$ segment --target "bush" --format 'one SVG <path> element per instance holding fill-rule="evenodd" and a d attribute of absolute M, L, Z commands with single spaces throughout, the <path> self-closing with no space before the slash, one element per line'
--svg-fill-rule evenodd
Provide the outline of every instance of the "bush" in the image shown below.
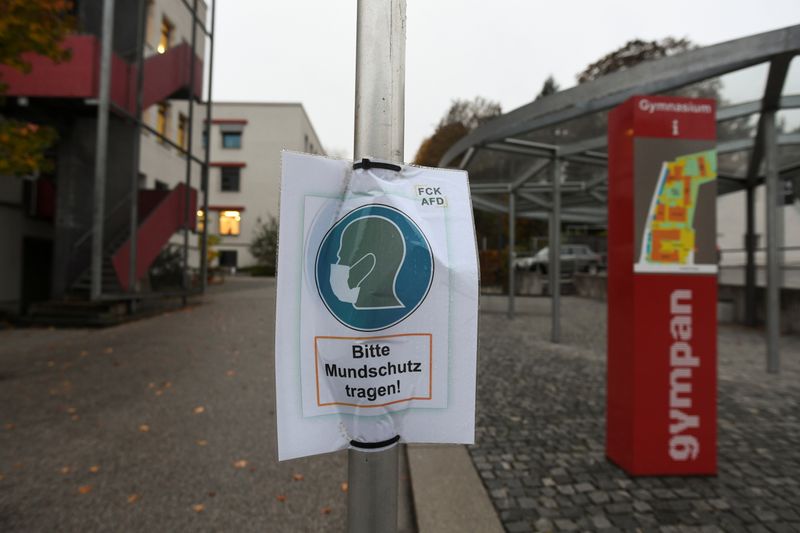
<path fill-rule="evenodd" d="M 276 267 L 279 225 L 277 220 L 274 216 L 270 216 L 265 223 L 259 217 L 254 233 L 254 237 L 250 246 L 250 251 L 255 258 L 258 264 L 263 270 L 259 270 L 259 274 L 253 273 L 253 275 L 274 275 Z"/>

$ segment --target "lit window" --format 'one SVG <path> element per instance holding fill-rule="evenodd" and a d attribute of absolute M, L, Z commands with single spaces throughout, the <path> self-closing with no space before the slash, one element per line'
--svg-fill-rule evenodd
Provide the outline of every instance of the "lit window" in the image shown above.
<path fill-rule="evenodd" d="M 161 54 L 165 53 L 170 46 L 171 39 L 174 26 L 165 16 L 162 20 L 160 37 L 159 42 L 157 48 L 157 52 Z"/>
<path fill-rule="evenodd" d="M 221 191 L 230 192 L 238 192 L 240 189 L 240 173 L 241 169 L 238 167 L 221 167 Z"/>
<path fill-rule="evenodd" d="M 197 220 L 196 228 L 196 232 L 201 234 L 204 230 L 205 222 L 205 218 L 204 211 L 202 210 L 197 210 L 196 215 L 196 222 Z"/>
<path fill-rule="evenodd" d="M 179 115 L 177 137 L 177 143 L 181 148 L 185 148 L 187 132 L 187 127 L 188 121 L 187 116 L 181 113 Z"/>
<path fill-rule="evenodd" d="M 156 130 L 159 135 L 166 137 L 167 133 L 168 120 L 169 110 L 169 105 L 166 103 L 159 103 L 157 106 L 157 113 Z M 164 143 L 164 140 L 160 138 L 159 141 Z"/>
<path fill-rule="evenodd" d="M 240 223 L 241 219 L 239 211 L 221 211 L 219 219 L 219 223 L 220 235 L 225 235 L 238 236 L 240 233 Z"/>
<path fill-rule="evenodd" d="M 242 135 L 241 132 L 222 132 L 222 148 L 237 149 L 241 148 L 241 139 Z"/>

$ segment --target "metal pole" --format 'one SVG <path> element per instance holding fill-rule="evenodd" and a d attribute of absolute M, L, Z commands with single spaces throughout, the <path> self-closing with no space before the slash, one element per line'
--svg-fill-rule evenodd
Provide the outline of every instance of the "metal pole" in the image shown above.
<path fill-rule="evenodd" d="M 356 159 L 369 156 L 403 162 L 406 0 L 359 0 L 357 8 L 355 129 L 354 155 Z M 381 451 L 368 452 L 350 448 L 348 452 L 348 532 L 353 533 L 395 533 L 397 528 L 398 476 L 398 447 L 394 445 Z"/>
<path fill-rule="evenodd" d="M 515 257 L 515 244 L 516 206 L 515 204 L 516 196 L 513 191 L 509 193 L 509 240 L 508 267 L 509 283 L 508 306 L 508 316 L 511 320 L 514 316 L 515 280 L 515 267 L 514 263 Z"/>
<path fill-rule="evenodd" d="M 778 373 L 780 368 L 779 350 L 780 336 L 780 266 L 778 254 L 780 245 L 778 229 L 780 212 L 778 208 L 779 194 L 781 190 L 778 173 L 778 159 L 775 120 L 775 111 L 770 110 L 762 115 L 763 120 L 766 176 L 766 212 L 767 262 L 766 266 L 767 274 L 766 316 L 767 356 L 767 373 Z"/>
<path fill-rule="evenodd" d="M 194 113 L 194 106 L 195 56 L 197 24 L 197 8 L 198 0 L 193 0 L 192 16 L 191 49 L 189 71 L 189 82 L 188 95 L 189 99 L 188 108 L 188 122 L 189 126 L 188 130 L 186 151 L 186 173 L 185 180 L 186 186 L 184 200 L 184 219 L 183 242 L 183 282 L 184 294 L 182 300 L 183 305 L 186 305 L 187 299 L 186 295 L 189 288 L 188 257 L 189 237 L 189 221 L 191 190 L 191 176 L 193 131 Z"/>
<path fill-rule="evenodd" d="M 755 255 L 756 245 L 755 222 L 755 185 L 752 183 L 748 183 L 746 191 L 746 221 L 745 246 L 746 254 L 745 277 L 745 324 L 752 327 L 756 325 L 756 274 Z"/>
<path fill-rule="evenodd" d="M 560 166 L 558 158 L 554 156 L 552 168 L 552 209 L 550 225 L 551 231 L 551 239 L 549 251 L 551 306 L 551 341 L 559 344 L 561 335 L 560 320 L 560 293 L 561 267 L 560 258 L 561 244 L 560 240 L 561 222 Z"/>
<path fill-rule="evenodd" d="M 214 38 L 215 14 L 216 0 L 213 0 L 211 7 L 211 27 L 209 58 L 208 92 L 206 102 L 206 115 L 204 127 L 205 135 L 204 159 L 201 188 L 203 195 L 203 202 L 202 207 L 203 217 L 203 226 L 201 234 L 200 258 L 201 269 L 200 271 L 202 292 L 207 288 L 208 267 L 208 251 L 207 247 L 208 229 L 208 223 L 209 219 L 208 215 L 209 195 L 208 189 L 209 181 L 210 147 L 211 142 L 210 137 L 212 122 L 212 98 L 213 76 Z"/>
<path fill-rule="evenodd" d="M 147 0 L 140 0 L 137 24 L 137 42 L 135 67 L 137 72 L 137 79 L 134 114 L 136 121 L 136 130 L 133 142 L 133 156 L 131 178 L 131 187 L 129 247 L 129 263 L 128 290 L 132 293 L 137 292 L 137 241 L 138 219 L 138 197 L 140 160 L 141 130 L 143 99 L 145 22 L 147 6 Z M 136 300 L 130 300 L 129 305 L 130 312 L 135 312 Z"/>
<path fill-rule="evenodd" d="M 91 289 L 90 296 L 92 300 L 98 300 L 102 294 L 103 229 L 105 214 L 105 191 L 110 99 L 111 65 L 111 58 L 113 39 L 114 0 L 104 0 L 103 5 L 102 31 L 99 86 L 99 100 L 97 116 L 97 130 L 94 179 L 91 270 Z"/>

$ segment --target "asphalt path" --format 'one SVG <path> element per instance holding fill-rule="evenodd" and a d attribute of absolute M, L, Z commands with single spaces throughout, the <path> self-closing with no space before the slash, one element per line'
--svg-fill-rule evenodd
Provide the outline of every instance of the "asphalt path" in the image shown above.
<path fill-rule="evenodd" d="M 275 288 L 273 279 L 230 278 L 187 309 L 102 330 L 17 329 L 0 331 L 0 531 L 50 532 L 57 531 L 232 531 L 239 532 L 344 531 L 346 515 L 346 456 L 341 453 L 281 463 L 277 462 L 274 375 L 274 332 Z"/>

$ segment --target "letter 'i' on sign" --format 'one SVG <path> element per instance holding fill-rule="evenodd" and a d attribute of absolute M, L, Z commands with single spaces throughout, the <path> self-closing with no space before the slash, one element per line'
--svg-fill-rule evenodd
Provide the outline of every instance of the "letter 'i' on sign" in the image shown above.
<path fill-rule="evenodd" d="M 282 155 L 282 178 L 277 279 L 276 376 L 279 459 L 283 460 L 344 449 L 353 441 L 371 444 L 399 437 L 402 442 L 473 443 L 478 299 L 478 265 L 467 172 L 397 165 L 354 167 L 352 162 L 284 151 Z"/>
<path fill-rule="evenodd" d="M 684 475 L 715 474 L 717 469 L 716 354 L 717 322 L 716 183 L 717 172 L 715 104 L 714 100 L 636 96 L 616 108 L 609 114 L 609 258 L 608 293 L 607 456 L 632 475 Z"/>

